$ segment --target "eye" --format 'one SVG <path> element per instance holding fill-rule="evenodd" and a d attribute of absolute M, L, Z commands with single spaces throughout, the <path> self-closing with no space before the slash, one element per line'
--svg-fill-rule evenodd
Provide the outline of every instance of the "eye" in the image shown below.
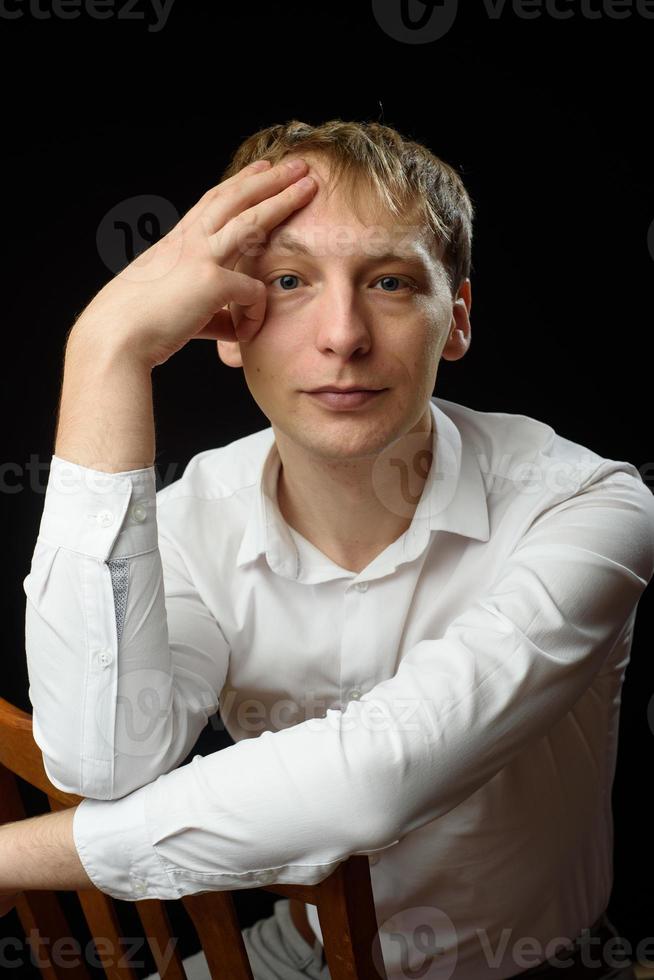
<path fill-rule="evenodd" d="M 405 282 L 410 291 L 415 291 L 416 287 L 412 282 L 404 277 L 392 275 L 387 275 L 382 277 L 378 282 L 382 282 L 390 280 L 394 280 L 398 281 L 401 280 Z M 394 289 L 390 292 L 395 292 L 398 291 Z M 389 290 L 381 290 L 386 292 Z"/>
<path fill-rule="evenodd" d="M 390 280 L 403 281 L 408 289 L 411 291 L 415 291 L 417 287 L 415 285 L 412 281 L 404 277 L 392 275 L 387 275 L 380 278 L 377 282 L 382 282 Z M 283 274 L 271 280 L 271 284 L 280 280 L 290 280 L 301 278 L 294 274 Z M 396 289 L 389 290 L 383 289 L 384 292 L 396 292 Z M 283 288 L 282 291 L 294 291 L 291 289 Z"/>
<path fill-rule="evenodd" d="M 279 276 L 272 280 L 271 279 L 271 284 L 279 280 L 298 279 L 300 278 L 293 274 L 284 274 Z M 290 291 L 285 289 L 282 291 Z"/>

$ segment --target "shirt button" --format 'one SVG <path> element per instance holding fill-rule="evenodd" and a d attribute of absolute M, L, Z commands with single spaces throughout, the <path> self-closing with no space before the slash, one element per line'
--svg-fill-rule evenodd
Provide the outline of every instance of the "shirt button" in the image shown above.
<path fill-rule="evenodd" d="M 114 518 L 113 512 L 109 510 L 101 510 L 97 515 L 97 520 L 100 525 L 104 527 L 110 526 L 113 522 Z"/>
<path fill-rule="evenodd" d="M 269 883 L 273 881 L 276 876 L 275 871 L 266 871 L 261 873 L 260 877 L 261 881 L 265 883 Z"/>
<path fill-rule="evenodd" d="M 355 589 L 360 592 L 364 592 L 367 591 L 369 584 L 368 582 L 360 582 L 355 584 Z"/>
<path fill-rule="evenodd" d="M 376 865 L 380 859 L 378 855 L 369 855 L 369 861 L 370 865 Z"/>
<path fill-rule="evenodd" d="M 353 689 L 349 694 L 348 699 L 351 700 L 356 700 L 360 699 L 361 695 L 361 691 L 357 689 Z"/>
<path fill-rule="evenodd" d="M 101 650 L 98 656 L 99 663 L 104 667 L 105 667 L 111 664 L 113 660 L 113 656 L 109 650 Z"/>
<path fill-rule="evenodd" d="M 139 503 L 135 505 L 132 509 L 131 513 L 133 520 L 139 523 L 145 521 L 147 514 L 146 509 L 144 505 Z"/>
<path fill-rule="evenodd" d="M 146 893 L 147 889 L 146 883 L 141 879 L 139 879 L 134 881 L 134 892 L 138 895 L 143 895 Z"/>

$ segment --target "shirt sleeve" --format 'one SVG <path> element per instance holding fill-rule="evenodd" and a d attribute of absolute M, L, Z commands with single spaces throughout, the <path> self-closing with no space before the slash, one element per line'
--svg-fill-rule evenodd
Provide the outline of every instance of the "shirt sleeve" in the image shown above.
<path fill-rule="evenodd" d="M 53 455 L 39 532 L 29 573 L 24 580 L 26 653 L 34 737 L 42 752 L 45 770 L 53 784 L 64 791 L 99 800 L 122 798 L 178 765 L 187 756 L 210 715 L 216 711 L 228 669 L 229 648 L 222 631 L 194 588 L 182 559 L 166 534 L 158 531 L 154 467 L 117 473 L 92 470 Z"/>
<path fill-rule="evenodd" d="M 452 621 L 441 637 L 424 638 L 405 654 L 395 674 L 346 707 L 276 732 L 269 731 L 190 762 L 117 801 L 83 800 L 76 812 L 72 831 L 80 857 L 96 887 L 117 899 L 172 899 L 201 891 L 250 888 L 272 883 L 316 884 L 351 854 L 381 850 L 457 806 L 503 768 L 529 741 L 546 733 L 588 688 L 614 646 L 633 621 L 639 599 L 654 573 L 654 496 L 634 472 L 614 472 L 589 478 L 575 495 L 541 510 L 521 535 L 489 588 Z"/>

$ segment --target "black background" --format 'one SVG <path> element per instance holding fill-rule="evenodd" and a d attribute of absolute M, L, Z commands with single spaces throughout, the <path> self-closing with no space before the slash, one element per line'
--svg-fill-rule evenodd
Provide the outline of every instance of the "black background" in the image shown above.
<path fill-rule="evenodd" d="M 434 394 L 481 410 L 528 414 L 606 457 L 631 461 L 654 488 L 649 398 L 653 255 L 647 241 L 654 214 L 650 97 L 654 23 L 635 12 L 617 20 L 600 0 L 586 1 L 599 17 L 585 15 L 580 3 L 558 1 L 568 20 L 546 13 L 528 20 L 507 3 L 500 17 L 490 17 L 484 4 L 468 4 L 445 36 L 428 44 L 406 44 L 382 30 L 368 3 L 258 2 L 235 6 L 175 1 L 163 29 L 150 31 L 157 17 L 144 1 L 128 9 L 117 0 L 108 19 L 98 19 L 81 7 L 77 19 L 64 19 L 42 0 L 39 7 L 16 3 L 19 18 L 0 17 L 2 91 L 3 375 L 2 489 L 4 618 L 2 696 L 28 711 L 23 592 L 41 516 L 60 388 L 64 337 L 74 318 L 112 275 L 95 244 L 99 224 L 110 208 L 137 195 L 160 195 L 181 215 L 215 182 L 236 146 L 256 129 L 293 118 L 316 124 L 331 118 L 380 120 L 421 142 L 459 169 L 477 210 L 473 256 L 472 344 L 463 361 L 441 362 Z M 648 718 L 653 673 L 650 656 L 652 604 L 650 588 L 641 600 L 623 697 L 618 764 L 613 796 L 615 823 L 615 885 L 608 914 L 632 945 L 654 933 L 650 787 L 654 736 Z M 192 455 L 268 426 L 239 372 L 219 363 L 213 343 L 194 341 L 154 372 L 158 487 L 178 478 Z M 272 892 L 234 892 L 243 926 L 272 910 Z M 213 751 L 231 740 L 209 725 L 192 753 Z M 0 935 L 23 936 L 15 911 L 0 922 Z M 170 902 L 172 918 L 178 917 L 183 953 L 198 947 Z M 136 924 L 132 903 L 119 903 L 121 917 Z M 76 901 L 72 893 L 60 893 L 72 920 Z M 44 803 L 26 791 L 31 813 Z"/>

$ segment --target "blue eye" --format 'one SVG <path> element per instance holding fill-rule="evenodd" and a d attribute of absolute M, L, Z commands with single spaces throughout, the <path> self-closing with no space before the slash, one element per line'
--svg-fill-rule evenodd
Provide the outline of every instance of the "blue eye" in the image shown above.
<path fill-rule="evenodd" d="M 412 291 L 416 288 L 411 281 L 395 275 L 387 275 L 380 278 L 378 282 L 393 280 L 404 281 L 408 289 Z M 298 279 L 301 278 L 293 274 L 282 274 L 271 281 L 271 284 L 280 280 Z M 384 290 L 384 292 L 396 292 L 397 290 Z M 284 289 L 281 291 L 294 291 L 290 290 Z"/>
<path fill-rule="evenodd" d="M 404 277 L 400 277 L 392 275 L 387 275 L 378 280 L 380 282 L 391 280 L 400 280 Z M 403 280 L 408 284 L 409 288 L 413 288 L 411 283 L 407 280 Z M 392 290 L 390 291 L 394 292 L 397 290 Z M 386 289 L 381 291 L 387 291 Z"/>
<path fill-rule="evenodd" d="M 296 279 L 300 278 L 296 276 L 291 274 L 283 274 L 283 275 L 276 278 L 273 282 L 277 281 L 277 279 L 281 279 L 279 280 L 286 279 L 284 280 L 292 279 Z M 289 291 L 287 290 L 282 290 L 285 291 Z"/>

